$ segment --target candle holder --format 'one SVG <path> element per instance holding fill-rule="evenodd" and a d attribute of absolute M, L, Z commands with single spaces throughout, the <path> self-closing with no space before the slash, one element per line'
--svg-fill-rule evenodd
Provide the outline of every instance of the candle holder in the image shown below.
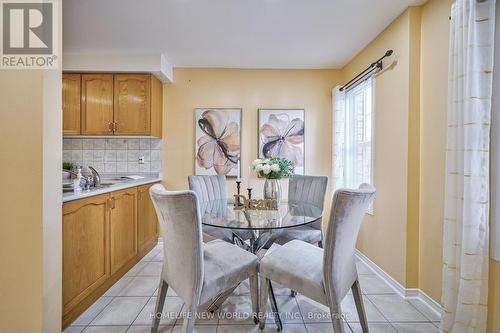
<path fill-rule="evenodd" d="M 241 181 L 237 180 L 236 182 L 237 192 L 238 197 L 237 202 L 236 201 L 237 206 L 241 206 L 242 205 L 240 199 L 240 193 L 241 185 Z"/>
<path fill-rule="evenodd" d="M 247 188 L 248 194 L 248 199 L 250 200 L 252 197 L 252 188 Z"/>

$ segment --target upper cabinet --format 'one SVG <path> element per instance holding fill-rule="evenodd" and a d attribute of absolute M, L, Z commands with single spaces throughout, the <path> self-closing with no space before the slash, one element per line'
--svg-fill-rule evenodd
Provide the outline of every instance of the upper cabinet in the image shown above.
<path fill-rule="evenodd" d="M 115 130 L 115 135 L 149 135 L 151 126 L 150 99 L 150 75 L 115 75 L 114 80 L 114 84 L 115 90 L 114 95 L 115 99 L 114 108 Z"/>
<path fill-rule="evenodd" d="M 80 135 L 81 100 L 81 74 L 72 74 L 66 73 L 62 75 L 62 98 L 63 120 L 63 135 Z"/>
<path fill-rule="evenodd" d="M 113 110 L 113 74 L 82 74 L 82 93 L 81 97 L 82 103 L 82 110 L 81 117 L 82 121 L 81 134 L 86 135 L 113 135 L 113 123 L 114 119 Z"/>
<path fill-rule="evenodd" d="M 163 102 L 162 97 L 162 84 L 157 78 L 149 74 L 65 74 L 63 76 L 63 101 L 64 135 L 105 135 L 128 136 L 147 136 L 162 137 Z"/>

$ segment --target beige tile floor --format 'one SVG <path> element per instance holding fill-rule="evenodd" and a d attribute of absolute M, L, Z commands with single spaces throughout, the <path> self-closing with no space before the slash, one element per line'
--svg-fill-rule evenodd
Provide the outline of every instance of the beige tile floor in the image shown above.
<path fill-rule="evenodd" d="M 159 244 L 134 267 L 63 332 L 68 333 L 149 333 L 151 321 L 150 316 L 154 308 L 163 256 L 161 243 Z M 358 270 L 371 333 L 428 333 L 439 332 L 437 326 L 440 317 L 419 300 L 406 300 L 401 297 L 389 286 L 362 263 L 358 261 Z M 327 316 L 327 308 L 299 294 L 296 298 L 290 298 L 288 289 L 275 285 L 275 291 L 284 326 L 283 332 L 296 333 L 302 332 L 313 333 L 334 332 Z M 232 296 L 228 298 L 219 312 L 209 318 L 201 318 L 196 324 L 196 333 L 229 333 L 260 332 L 249 316 L 251 306 L 248 281 L 238 287 Z M 165 315 L 160 322 L 160 333 L 181 333 L 183 303 L 170 288 L 164 310 Z M 348 294 L 342 304 L 342 309 L 346 315 L 345 332 L 362 332 L 352 296 Z M 269 317 L 264 332 L 277 332 L 273 320 Z"/>

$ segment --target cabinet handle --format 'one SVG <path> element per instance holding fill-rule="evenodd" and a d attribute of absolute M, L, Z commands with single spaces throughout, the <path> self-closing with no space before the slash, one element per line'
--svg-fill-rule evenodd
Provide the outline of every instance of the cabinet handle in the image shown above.
<path fill-rule="evenodd" d="M 113 125 L 114 123 L 113 127 L 113 131 L 116 132 L 118 131 L 118 122 L 114 122 Z"/>
<path fill-rule="evenodd" d="M 113 132 L 114 130 L 114 125 L 113 124 L 115 123 L 111 122 L 110 122 L 108 126 L 110 132 Z"/>
<path fill-rule="evenodd" d="M 110 209 L 114 209 L 115 207 L 115 199 L 113 198 L 109 199 L 108 198 L 109 207 Z"/>

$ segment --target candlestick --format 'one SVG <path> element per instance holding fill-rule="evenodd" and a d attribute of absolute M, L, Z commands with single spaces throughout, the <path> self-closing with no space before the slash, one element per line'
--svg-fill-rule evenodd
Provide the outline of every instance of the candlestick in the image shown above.
<path fill-rule="evenodd" d="M 251 168 L 249 165 L 248 170 L 249 170 L 247 182 L 247 188 L 252 188 L 251 183 L 251 179 L 253 175 L 252 172 Z"/>
<path fill-rule="evenodd" d="M 247 188 L 248 194 L 248 200 L 250 200 L 252 196 L 252 188 Z"/>
<path fill-rule="evenodd" d="M 239 180 L 236 181 L 237 191 L 238 196 L 237 203 L 236 202 L 237 206 L 240 206 L 241 205 L 240 196 L 239 198 L 240 192 L 241 181 Z"/>

